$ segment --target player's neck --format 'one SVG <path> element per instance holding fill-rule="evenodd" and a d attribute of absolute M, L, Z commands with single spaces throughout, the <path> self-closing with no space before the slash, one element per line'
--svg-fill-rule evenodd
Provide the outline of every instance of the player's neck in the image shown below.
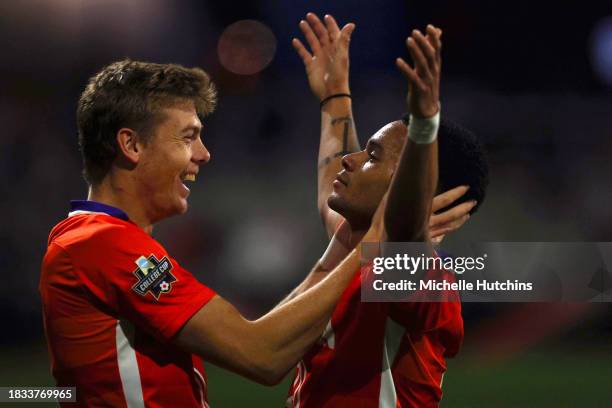
<path fill-rule="evenodd" d="M 368 229 L 361 229 L 355 230 L 351 228 L 349 234 L 347 235 L 344 243 L 346 247 L 352 249 L 356 247 L 362 239 L 365 234 L 366 234 L 367 230 Z"/>
<path fill-rule="evenodd" d="M 369 229 L 371 220 L 351 219 L 350 220 L 347 218 L 348 225 L 350 226 L 350 240 L 353 247 L 360 241 Z"/>
<path fill-rule="evenodd" d="M 153 228 L 153 224 L 147 215 L 144 208 L 139 201 L 138 195 L 133 193 L 130 189 L 114 180 L 112 176 L 107 176 L 102 182 L 94 186 L 89 186 L 88 196 L 88 200 L 103 203 L 120 209 L 126 213 L 129 219 L 141 228 L 148 234 L 152 234 Z"/>

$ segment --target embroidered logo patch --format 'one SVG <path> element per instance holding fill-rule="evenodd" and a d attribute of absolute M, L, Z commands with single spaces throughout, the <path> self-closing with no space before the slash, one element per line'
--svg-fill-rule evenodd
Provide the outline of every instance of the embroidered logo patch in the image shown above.
<path fill-rule="evenodd" d="M 147 258 L 141 255 L 135 262 L 138 267 L 133 273 L 138 278 L 138 282 L 131 288 L 140 295 L 145 296 L 149 291 L 157 301 L 161 294 L 170 292 L 172 288 L 172 283 L 178 280 L 171 272 L 173 266 L 166 256 L 159 260 L 152 254 Z"/>

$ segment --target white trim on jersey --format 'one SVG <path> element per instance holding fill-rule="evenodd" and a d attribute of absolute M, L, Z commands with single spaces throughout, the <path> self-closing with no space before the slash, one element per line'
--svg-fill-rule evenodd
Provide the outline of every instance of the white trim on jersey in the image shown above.
<path fill-rule="evenodd" d="M 335 336 L 333 328 L 331 319 L 330 319 L 324 331 L 319 340 L 319 344 L 322 344 L 327 346 L 328 348 L 333 349 L 335 348 Z"/>
<path fill-rule="evenodd" d="M 405 330 L 406 329 L 394 321 L 390 318 L 386 319 L 384 342 L 383 345 L 381 381 L 379 396 L 379 408 L 395 408 L 397 405 L 397 396 L 394 381 L 392 375 L 392 365 L 398 353 Z"/>
<path fill-rule="evenodd" d="M 118 320 L 116 327 L 116 345 L 118 366 L 124 395 L 126 402 L 128 408 L 145 408 L 140 375 L 137 360 L 136 353 L 133 347 L 134 337 L 135 330 L 133 324 L 127 321 L 122 321 Z"/>
<path fill-rule="evenodd" d="M 285 408 L 300 408 L 300 403 L 301 389 L 305 382 L 307 373 L 305 364 L 303 360 L 300 360 L 297 367 L 297 374 L 293 384 L 294 391 L 293 395 L 288 397 L 285 404 Z"/>
<path fill-rule="evenodd" d="M 285 408 L 299 408 L 300 404 L 300 397 L 301 389 L 306 379 L 307 372 L 306 371 L 306 367 L 302 359 L 297 365 L 297 374 L 293 385 L 294 393 L 286 399 Z M 335 335 L 331 320 L 330 318 L 323 333 L 319 339 L 317 344 L 323 345 L 331 349 L 335 349 Z"/>
<path fill-rule="evenodd" d="M 209 408 L 209 406 L 206 402 L 204 397 L 207 386 L 206 382 L 203 376 L 195 366 L 193 369 L 196 375 L 196 378 L 200 380 L 201 384 L 199 384 L 199 386 L 201 394 L 201 404 L 203 408 Z"/>

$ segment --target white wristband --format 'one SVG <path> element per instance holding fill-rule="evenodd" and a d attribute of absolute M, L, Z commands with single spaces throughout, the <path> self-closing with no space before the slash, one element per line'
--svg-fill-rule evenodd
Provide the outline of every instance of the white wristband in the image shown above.
<path fill-rule="evenodd" d="M 420 118 L 410 115 L 408 131 L 408 138 L 418 144 L 428 144 L 432 143 L 436 140 L 440 121 L 440 109 L 434 116 L 428 118 Z"/>

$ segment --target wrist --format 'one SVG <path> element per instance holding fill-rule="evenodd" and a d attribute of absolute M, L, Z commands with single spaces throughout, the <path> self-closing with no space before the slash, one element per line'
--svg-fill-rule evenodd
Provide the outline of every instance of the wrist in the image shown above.
<path fill-rule="evenodd" d="M 337 94 L 350 94 L 350 88 L 348 85 L 345 85 L 341 86 L 327 87 L 325 91 L 321 96 L 320 101 L 332 95 Z"/>
<path fill-rule="evenodd" d="M 411 117 L 426 119 L 433 117 L 440 112 L 440 107 L 441 105 L 439 101 L 434 104 L 430 104 L 422 106 L 416 101 L 408 100 L 408 106 Z"/>
<path fill-rule="evenodd" d="M 440 119 L 440 110 L 438 107 L 437 113 L 430 117 L 423 118 L 411 114 L 409 119 L 408 130 L 408 138 L 418 144 L 429 144 L 434 142 L 437 138 Z"/>
<path fill-rule="evenodd" d="M 345 100 L 351 101 L 351 95 L 348 93 L 335 93 L 323 98 L 320 102 L 320 108 L 322 109 L 330 103 L 335 100 L 339 100 L 341 99 L 347 101 Z"/>

